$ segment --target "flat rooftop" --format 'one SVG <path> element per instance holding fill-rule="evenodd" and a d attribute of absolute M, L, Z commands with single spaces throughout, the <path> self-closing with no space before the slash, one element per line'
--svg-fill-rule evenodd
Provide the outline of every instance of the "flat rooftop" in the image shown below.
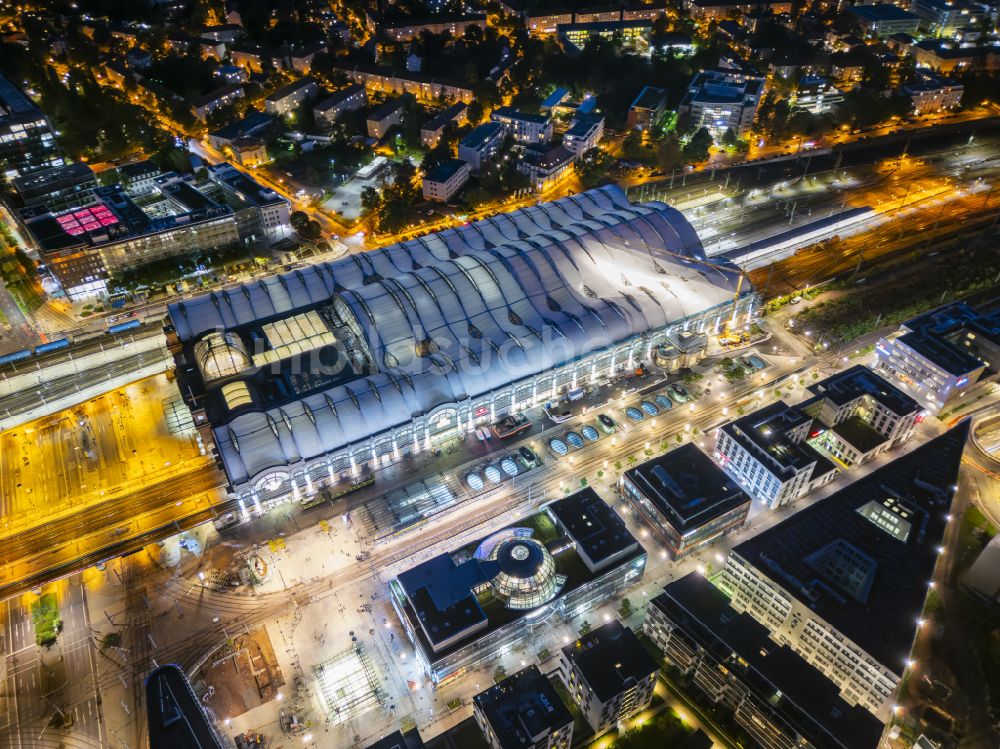
<path fill-rule="evenodd" d="M 431 182 L 444 183 L 468 163 L 462 159 L 448 159 L 438 164 L 427 173 L 424 179 Z"/>
<path fill-rule="evenodd" d="M 491 726 L 500 746 L 506 749 L 527 749 L 535 746 L 533 739 L 548 730 L 554 731 L 573 723 L 572 716 L 547 678 L 541 674 L 537 666 L 530 666 L 506 678 L 498 684 L 476 695 L 473 699 L 475 705 Z"/>
<path fill-rule="evenodd" d="M 857 365 L 826 378 L 819 382 L 809 386 L 808 390 L 815 395 L 823 397 L 838 406 L 843 406 L 863 396 L 867 395 L 896 414 L 901 416 L 915 413 L 922 409 L 919 403 L 869 368 L 863 365 Z"/>
<path fill-rule="evenodd" d="M 634 684 L 645 681 L 659 672 L 659 666 L 631 629 L 624 626 L 616 619 L 601 626 L 562 648 L 563 656 L 575 665 L 601 702 L 605 702 L 629 688 Z"/>
<path fill-rule="evenodd" d="M 938 548 L 942 540 L 969 427 L 966 421 L 909 453 L 885 465 L 735 547 L 732 551 L 832 625 L 892 672 L 902 676 L 938 557 Z"/>
<path fill-rule="evenodd" d="M 694 444 L 688 443 L 626 471 L 624 475 L 655 507 L 680 534 L 699 528 L 743 505 L 751 503 L 750 497 L 713 460 Z"/>
<path fill-rule="evenodd" d="M 777 474 L 800 471 L 812 463 L 817 463 L 814 476 L 835 468 L 824 456 L 807 444 L 792 442 L 787 436 L 788 431 L 813 420 L 810 416 L 797 408 L 791 407 L 783 401 L 777 401 L 754 412 L 723 425 L 720 429 L 765 463 L 771 471 Z"/>
<path fill-rule="evenodd" d="M 150 749 L 222 749 L 224 744 L 194 693 L 192 687 L 181 669 L 173 664 L 158 667 L 150 673 L 145 682 Z"/>
<path fill-rule="evenodd" d="M 365 749 L 424 749 L 424 744 L 417 729 L 413 728 L 404 733 L 398 730 L 386 736 L 380 740 L 370 745 Z"/>
<path fill-rule="evenodd" d="M 658 608 L 681 627 L 684 636 L 692 640 L 721 664 L 738 674 L 740 679 L 751 688 L 759 703 L 770 706 L 781 721 L 808 738 L 820 749 L 876 749 L 884 729 L 883 723 L 861 706 L 849 706 L 840 695 L 838 687 L 821 672 L 788 647 L 779 645 L 771 639 L 768 630 L 747 613 L 738 613 L 729 606 L 729 599 L 702 575 L 693 572 L 665 587 L 664 592 L 652 599 L 650 605 Z"/>
<path fill-rule="evenodd" d="M 491 118 L 498 119 L 510 119 L 523 121 L 541 125 L 548 123 L 549 119 L 546 115 L 528 113 L 517 110 L 509 106 L 501 106 L 491 112 Z"/>
<path fill-rule="evenodd" d="M 647 109 L 654 110 L 658 108 L 664 101 L 666 93 L 664 89 L 655 87 L 645 86 L 633 102 L 630 108 L 635 109 Z"/>
<path fill-rule="evenodd" d="M 460 141 L 459 145 L 470 148 L 477 149 L 481 147 L 503 130 L 502 124 L 498 122 L 487 122 L 479 125 L 471 131 Z"/>
<path fill-rule="evenodd" d="M 856 5 L 847 9 L 849 13 L 869 22 L 894 21 L 910 21 L 919 22 L 920 17 L 903 9 L 891 4 L 885 3 L 886 4 L 866 5 Z"/>
<path fill-rule="evenodd" d="M 597 566 L 625 550 L 635 547 L 640 548 L 638 542 L 628 529 L 625 523 L 609 504 L 602 499 L 592 488 L 587 487 L 562 499 L 556 501 L 546 507 L 556 518 L 592 562 Z"/>

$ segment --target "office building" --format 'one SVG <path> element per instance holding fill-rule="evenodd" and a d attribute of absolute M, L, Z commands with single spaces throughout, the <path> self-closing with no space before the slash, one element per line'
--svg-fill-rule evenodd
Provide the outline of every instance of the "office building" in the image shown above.
<path fill-rule="evenodd" d="M 55 140 L 52 128 L 46 117 L 24 93 L 0 74 L 0 172 L 8 183 L 16 177 L 64 165 L 63 157 Z"/>
<path fill-rule="evenodd" d="M 884 721 L 890 717 L 893 693 L 910 666 L 912 643 L 922 624 L 924 607 L 938 565 L 969 428 L 968 420 L 937 437 L 732 548 L 718 585 L 730 594 L 732 608 L 747 613 L 765 627 L 776 645 L 785 645 L 827 676 L 848 705 L 860 705 Z"/>
<path fill-rule="evenodd" d="M 466 185 L 471 173 L 470 165 L 466 162 L 459 159 L 447 159 L 434 167 L 423 177 L 422 188 L 424 199 L 446 203 Z"/>
<path fill-rule="evenodd" d="M 739 613 L 729 606 L 729 598 L 702 575 L 694 572 L 666 586 L 663 593 L 650 600 L 643 628 L 644 634 L 662 651 L 667 664 L 680 672 L 701 695 L 732 714 L 732 720 L 749 736 L 754 745 L 769 749 L 876 749 L 885 727 L 876 717 L 859 705 L 850 705 L 840 696 L 838 687 L 819 668 L 806 661 L 786 644 L 773 641 L 768 630 L 747 612 Z"/>
<path fill-rule="evenodd" d="M 75 162 L 13 178 L 13 186 L 24 207 L 29 207 L 44 204 L 52 210 L 59 210 L 74 205 L 83 205 L 90 201 L 93 189 L 97 187 L 95 175 L 90 167 L 83 163 Z"/>
<path fill-rule="evenodd" d="M 647 132 L 661 119 L 665 111 L 666 101 L 666 93 L 664 89 L 645 86 L 630 106 L 627 117 L 627 125 L 629 129 L 639 129 Z"/>
<path fill-rule="evenodd" d="M 368 136 L 380 140 L 386 136 L 392 127 L 401 125 L 408 99 L 405 95 L 387 100 L 366 116 L 366 127 Z"/>
<path fill-rule="evenodd" d="M 905 10 L 893 4 L 885 3 L 872 5 L 857 5 L 849 7 L 847 11 L 861 30 L 869 37 L 886 37 L 899 33 L 915 35 L 921 20 L 920 16 Z"/>
<path fill-rule="evenodd" d="M 963 396 L 985 378 L 994 375 L 1000 367 L 1000 315 L 979 313 L 962 302 L 954 302 L 930 311 L 903 323 L 897 333 L 881 339 L 876 346 L 877 370 L 899 379 L 905 388 L 933 412 Z"/>
<path fill-rule="evenodd" d="M 563 138 L 562 146 L 577 157 L 581 156 L 589 150 L 597 146 L 604 132 L 604 117 L 597 114 L 584 114 L 578 116 L 572 121 Z"/>
<path fill-rule="evenodd" d="M 914 114 L 918 115 L 939 112 L 954 109 L 960 106 L 962 97 L 964 93 L 964 86 L 956 81 L 923 72 L 918 72 L 912 81 L 900 89 L 900 93 L 910 98 Z"/>
<path fill-rule="evenodd" d="M 757 305 L 756 292 L 744 281 L 737 298 L 738 270 L 702 272 L 704 256 L 696 232 L 678 211 L 661 203 L 631 204 L 619 188 L 604 187 L 365 253 L 363 269 L 352 258 L 307 266 L 278 277 L 188 299 L 169 308 L 178 373 L 206 440 L 214 443 L 232 486 L 252 506 L 289 497 L 294 486 L 332 474 L 337 481 L 373 464 L 429 449 L 476 426 L 476 419 L 496 419 L 552 397 L 565 385 L 634 365 L 676 332 L 709 335 L 731 320 L 742 326 Z M 218 381 L 202 371 L 193 347 L 212 332 L 223 333 L 251 349 L 261 337 L 260 326 L 321 312 L 321 329 L 334 333 L 340 348 L 325 351 L 353 365 L 335 372 L 328 367 L 306 367 L 309 375 L 293 380 L 283 368 L 241 369 Z M 420 309 L 440 306 L 444 314 L 434 330 L 449 330 L 452 342 L 433 352 L 420 345 L 428 319 L 407 303 L 395 304 L 408 295 Z M 557 270 L 545 292 L 560 306 L 560 312 L 540 311 L 522 299 L 539 281 L 531 268 L 550 265 Z M 297 349 L 283 347 L 278 336 L 270 347 L 291 366 L 296 353 L 324 348 L 318 328 L 315 343 L 302 336 Z M 520 344 L 516 354 L 482 368 L 471 366 L 516 339 Z M 250 405 L 228 406 L 221 387 L 243 383 Z M 623 272 L 649 293 L 627 293 L 618 283 Z M 613 239 L 598 228 L 611 219 L 617 228 Z M 499 318 L 487 311 L 506 305 L 510 313 Z M 526 256 L 532 263 L 510 263 L 504 258 Z M 479 238 L 485 235 L 492 246 L 485 249 Z"/>
<path fill-rule="evenodd" d="M 424 749 L 425 745 L 417 729 L 412 728 L 405 732 L 397 730 L 393 732 L 372 744 L 368 745 L 367 749 Z"/>
<path fill-rule="evenodd" d="M 584 23 L 560 24 L 556 26 L 556 35 L 566 52 L 571 55 L 579 55 L 590 40 L 596 38 L 607 40 L 620 39 L 624 48 L 641 51 L 647 49 L 652 26 L 651 20 L 630 20 L 603 21 Z"/>
<path fill-rule="evenodd" d="M 436 685 L 492 661 L 499 655 L 526 643 L 536 625 L 549 616 L 558 622 L 571 620 L 619 594 L 641 579 L 647 555 L 618 515 L 590 488 L 551 503 L 532 516 L 483 538 L 432 558 L 398 575 L 390 584 L 391 600 L 416 651 L 417 659 Z"/>
<path fill-rule="evenodd" d="M 651 526 L 659 539 L 673 559 L 679 559 L 742 527 L 748 515 L 751 499 L 729 476 L 692 442 L 625 471 L 620 482 L 622 495 Z"/>
<path fill-rule="evenodd" d="M 161 174 L 161 170 L 151 160 L 145 159 L 140 161 L 122 165 L 116 169 L 120 183 L 125 187 L 127 193 L 133 197 L 147 195 L 155 190 L 155 179 Z"/>
<path fill-rule="evenodd" d="M 755 499 L 773 509 L 793 501 L 833 479 L 836 473 L 836 465 L 807 441 L 813 420 L 811 416 L 788 406 L 783 400 L 777 402 L 719 427 L 716 433 L 715 457 L 726 471 Z"/>
<path fill-rule="evenodd" d="M 560 655 L 560 675 L 570 695 L 597 736 L 602 734 L 645 709 L 651 704 L 659 668 L 632 630 L 614 620 L 597 628 L 562 648 Z"/>
<path fill-rule="evenodd" d="M 278 116 L 284 116 L 290 114 L 305 102 L 317 96 L 321 90 L 315 80 L 309 77 L 303 77 L 278 89 L 265 98 L 265 111 L 270 114 Z"/>
<path fill-rule="evenodd" d="M 815 419 L 811 433 L 811 439 L 845 466 L 866 462 L 884 451 L 898 446 L 911 437 L 922 412 L 921 405 L 866 366 L 857 365 L 807 387 L 813 396 L 796 407 Z"/>
<path fill-rule="evenodd" d="M 542 192 L 553 187 L 571 174 L 577 155 L 562 145 L 551 147 L 541 144 L 531 144 L 524 148 L 517 165 L 517 170 L 528 176 L 531 186 L 535 191 Z"/>
<path fill-rule="evenodd" d="M 476 695 L 473 699 L 474 715 L 491 749 L 569 749 L 572 743 L 573 718 L 553 686 L 533 664 L 507 677 L 498 684 Z"/>
<path fill-rule="evenodd" d="M 546 144 L 552 137 L 553 127 L 550 119 L 543 115 L 538 115 L 521 112 L 507 106 L 501 106 L 491 112 L 491 122 L 499 123 L 504 127 L 506 135 L 510 135 L 517 144 Z"/>
<path fill-rule="evenodd" d="M 364 87 L 359 84 L 350 84 L 316 104 L 313 110 L 315 122 L 320 126 L 331 127 L 344 112 L 357 111 L 367 105 L 367 98 Z"/>
<path fill-rule="evenodd" d="M 290 220 L 291 208 L 289 201 L 274 191 L 260 184 L 245 173 L 226 163 L 221 163 L 208 166 L 208 173 L 212 182 L 221 187 L 227 202 L 239 214 L 238 218 L 246 215 L 246 221 L 240 221 L 241 237 L 244 241 L 262 241 L 273 244 L 291 236 L 292 232 Z"/>
<path fill-rule="evenodd" d="M 966 0 L 911 0 L 909 11 L 921 18 L 921 29 L 932 36 L 939 37 L 952 36 L 962 28 L 975 26 L 985 19 L 995 17 L 996 10 L 984 3 L 970 2 Z"/>
<path fill-rule="evenodd" d="M 421 143 L 425 148 L 432 149 L 437 146 L 446 129 L 451 126 L 458 126 L 464 123 L 466 118 L 467 105 L 463 102 L 457 102 L 438 113 L 421 127 Z"/>
<path fill-rule="evenodd" d="M 762 77 L 727 69 L 700 71 L 694 76 L 678 109 L 679 116 L 689 116 L 694 128 L 705 126 L 717 141 L 729 130 L 739 138 L 747 137 L 752 125 L 763 93 L 764 81 Z"/>
<path fill-rule="evenodd" d="M 230 745 L 219 733 L 214 719 L 196 696 L 188 678 L 179 666 L 171 664 L 155 668 L 145 679 L 148 736 L 150 749 L 221 749 Z"/>
<path fill-rule="evenodd" d="M 458 157 L 470 164 L 472 172 L 478 173 L 484 165 L 490 162 L 496 157 L 504 143 L 505 137 L 505 130 L 502 124 L 495 122 L 487 122 L 479 125 L 458 142 Z"/>

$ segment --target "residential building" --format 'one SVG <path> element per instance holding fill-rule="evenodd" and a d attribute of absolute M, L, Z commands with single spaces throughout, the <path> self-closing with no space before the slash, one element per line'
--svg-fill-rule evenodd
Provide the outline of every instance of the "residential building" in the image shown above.
<path fill-rule="evenodd" d="M 303 77 L 276 90 L 265 99 L 265 112 L 279 116 L 284 116 L 292 112 L 308 100 L 317 96 L 320 90 L 316 81 L 309 77 Z"/>
<path fill-rule="evenodd" d="M 715 263 L 708 273 L 696 231 L 678 210 L 661 203 L 632 204 L 619 187 L 605 186 L 432 234 L 422 241 L 393 244 L 365 253 L 365 270 L 348 257 L 323 265 L 307 265 L 269 279 L 230 287 L 227 298 L 248 300 L 237 319 L 220 293 L 199 295 L 169 306 L 171 347 L 177 362 L 179 387 L 207 444 L 212 444 L 235 496 L 249 505 L 272 506 L 313 481 L 349 482 L 376 463 L 391 462 L 451 440 L 473 424 L 519 411 L 525 404 L 540 405 L 551 393 L 642 360 L 676 332 L 705 337 L 727 323 L 742 327 L 758 306 L 758 295 L 737 271 Z M 293 351 L 281 348 L 280 339 L 270 345 L 284 366 L 239 372 L 222 381 L 201 369 L 194 348 L 210 333 L 224 334 L 253 351 L 258 329 L 320 310 L 327 328 L 342 345 L 347 368 L 318 367 L 314 357 L 291 361 L 294 353 L 318 348 L 305 342 Z M 540 333 L 540 345 L 524 347 L 523 356 L 497 358 L 490 367 L 457 366 L 427 371 L 428 360 L 413 361 L 413 352 L 425 336 L 416 310 L 435 305 L 435 297 L 447 317 L 440 323 L 455 333 L 450 339 L 439 338 L 434 360 L 486 359 L 528 326 Z M 504 324 L 481 312 L 539 292 L 533 268 L 552 265 L 555 273 L 545 278 L 566 314 L 580 321 L 569 327 L 530 305 L 512 302 L 510 320 Z M 622 317 L 613 306 L 597 305 L 558 292 L 562 279 L 571 277 L 594 292 L 596 298 L 619 299 L 636 313 Z M 656 277 L 647 292 L 623 298 L 619 275 L 607 273 L 587 259 L 596 253 L 627 277 Z M 401 282 L 417 306 L 385 304 L 385 285 L 371 282 L 373 274 Z M 252 408 L 229 405 L 222 388 L 232 384 L 246 388 Z M 515 247 L 525 263 L 506 264 L 500 254 Z M 575 239 L 558 250 L 553 225 Z M 379 333 L 389 327 L 410 332 L 391 342 Z M 601 241 L 607 222 L 615 224 L 616 242 Z M 484 265 L 490 273 L 468 273 L 466 264 Z M 294 364 L 304 376 L 290 381 L 287 368 Z M 413 258 L 412 270 L 400 271 L 402 256 Z M 404 400 L 392 395 L 405 380 Z M 272 295 L 282 288 L 280 313 Z M 277 403 L 273 393 L 288 394 Z M 328 285 L 332 273 L 338 288 Z"/>
<path fill-rule="evenodd" d="M 469 163 L 472 171 L 477 174 L 484 165 L 494 159 L 503 145 L 505 138 L 505 129 L 501 123 L 491 121 L 479 125 L 466 135 L 458 144 L 458 157 Z"/>
<path fill-rule="evenodd" d="M 411 41 L 418 38 L 425 32 L 436 34 L 449 34 L 456 39 L 463 36 L 468 28 L 475 27 L 486 29 L 486 15 L 482 13 L 470 13 L 458 15 L 451 15 L 443 13 L 427 18 L 408 19 L 404 22 L 390 24 L 382 22 L 376 22 L 378 30 L 388 38 L 398 42 L 405 41 Z"/>
<path fill-rule="evenodd" d="M 470 84 L 442 79 L 420 73 L 404 71 L 391 71 L 381 66 L 351 63 L 334 63 L 334 68 L 344 73 L 348 79 L 361 84 L 370 92 L 380 92 L 393 95 L 409 94 L 423 101 L 462 101 L 469 104 L 475 95 Z"/>
<path fill-rule="evenodd" d="M 359 110 L 367 105 L 367 98 L 364 87 L 359 84 L 350 84 L 317 103 L 313 108 L 314 118 L 317 124 L 326 127 L 331 127 L 344 112 Z"/>
<path fill-rule="evenodd" d="M 238 84 L 248 82 L 250 74 L 245 68 L 235 65 L 220 65 L 215 71 L 214 76 L 230 84 Z"/>
<path fill-rule="evenodd" d="M 844 93 L 832 85 L 826 78 L 808 75 L 800 77 L 798 85 L 791 99 L 792 107 L 804 109 L 815 114 L 820 114 L 828 111 L 844 100 Z"/>
<path fill-rule="evenodd" d="M 792 13 L 792 4 L 790 0 L 765 0 L 761 2 L 756 2 L 745 0 L 683 0 L 682 6 L 690 15 L 694 19 L 705 22 L 714 20 L 718 21 L 733 17 L 746 16 L 761 10 L 773 15 L 788 14 Z"/>
<path fill-rule="evenodd" d="M 366 119 L 366 126 L 369 137 L 382 140 L 392 127 L 401 125 L 407 102 L 407 97 L 401 96 L 387 100 L 369 114 Z"/>
<path fill-rule="evenodd" d="M 974 69 L 990 72 L 1000 70 L 1000 51 L 996 47 L 987 45 L 973 46 L 950 44 L 937 39 L 925 39 L 910 46 L 910 50 L 918 67 L 928 68 L 943 75 Z"/>
<path fill-rule="evenodd" d="M 192 100 L 191 105 L 192 112 L 197 119 L 204 121 L 212 113 L 244 97 L 244 90 L 241 84 L 230 84 L 221 87 L 205 95 Z"/>
<path fill-rule="evenodd" d="M 897 33 L 916 34 L 922 18 L 893 4 L 883 3 L 872 5 L 857 5 L 847 8 L 848 13 L 867 37 L 887 37 Z"/>
<path fill-rule="evenodd" d="M 316 55 L 327 51 L 327 45 L 322 42 L 314 42 L 314 43 L 298 47 L 292 47 L 288 52 L 286 59 L 287 68 L 301 74 L 306 75 L 311 71 L 312 61 Z"/>
<path fill-rule="evenodd" d="M 516 143 L 523 144 L 545 144 L 552 138 L 553 128 L 551 120 L 547 116 L 520 112 L 508 106 L 501 106 L 491 112 L 491 121 L 502 124 L 505 129 L 506 134 L 511 136 Z"/>
<path fill-rule="evenodd" d="M 236 65 L 254 73 L 262 73 L 264 68 L 267 57 L 260 48 L 253 46 L 231 46 L 228 51 L 231 62 Z"/>
<path fill-rule="evenodd" d="M 751 503 L 750 497 L 707 455 L 692 442 L 624 471 L 620 482 L 621 494 L 647 522 L 673 559 L 679 559 L 741 528 L 746 521 Z"/>
<path fill-rule="evenodd" d="M 902 87 L 900 92 L 911 98 L 914 114 L 919 115 L 953 109 L 960 106 L 965 87 L 958 82 L 932 74 L 918 72 L 913 81 Z"/>
<path fill-rule="evenodd" d="M 208 173 L 211 180 L 222 188 L 229 202 L 235 208 L 245 208 L 247 215 L 253 219 L 247 228 L 241 228 L 241 238 L 245 241 L 253 241 L 264 240 L 271 244 L 290 237 L 292 233 L 290 221 L 291 207 L 289 201 L 274 191 L 262 185 L 243 172 L 226 163 L 222 163 L 208 166 Z"/>
<path fill-rule="evenodd" d="M 391 600 L 416 651 L 416 657 L 436 685 L 494 659 L 498 654 L 523 644 L 542 617 L 553 617 L 555 621 L 567 621 L 618 594 L 642 577 L 647 555 L 616 513 L 589 487 L 550 504 L 512 526 L 428 560 L 398 575 L 390 584 Z M 555 528 L 564 542 L 556 544 L 546 528 Z"/>
<path fill-rule="evenodd" d="M 894 376 L 931 410 L 935 411 L 961 397 L 985 378 L 995 374 L 1000 367 L 1000 315 L 979 313 L 962 302 L 954 302 L 930 311 L 903 323 L 896 334 L 881 339 L 876 346 L 877 370 Z"/>
<path fill-rule="evenodd" d="M 473 699 L 474 715 L 491 749 L 569 749 L 572 742 L 573 718 L 549 680 L 541 674 L 537 666 L 532 665 L 507 677 L 497 684 L 476 695 Z"/>
<path fill-rule="evenodd" d="M 665 112 L 666 100 L 666 93 L 664 89 L 646 86 L 640 92 L 629 108 L 627 119 L 627 125 L 629 129 L 639 129 L 647 132 L 658 122 Z"/>
<path fill-rule="evenodd" d="M 559 25 L 572 24 L 574 19 L 573 12 L 560 12 L 554 11 L 543 11 L 527 14 L 524 19 L 526 27 L 531 34 L 535 36 L 547 36 L 554 35 Z"/>
<path fill-rule="evenodd" d="M 653 24 L 648 20 L 616 20 L 610 21 L 583 23 L 561 24 L 556 26 L 556 35 L 566 52 L 571 55 L 579 54 L 593 37 L 607 40 L 620 39 L 624 47 L 633 50 L 642 50 L 648 47 L 649 38 Z"/>
<path fill-rule="evenodd" d="M 717 69 L 698 72 L 692 80 L 678 110 L 680 116 L 689 115 L 695 128 L 705 126 L 717 141 L 730 129 L 739 139 L 747 136 L 753 123 L 763 92 L 764 80 L 761 76 L 725 69 Z"/>
<path fill-rule="evenodd" d="M 928 33 L 937 37 L 952 36 L 961 28 L 977 25 L 986 18 L 995 17 L 996 10 L 984 3 L 970 2 L 966 0 L 912 0 L 908 9 L 922 20 L 921 28 Z"/>
<path fill-rule="evenodd" d="M 243 27 L 238 24 L 223 24 L 204 27 L 200 33 L 200 37 L 229 43 L 234 42 L 243 36 Z"/>
<path fill-rule="evenodd" d="M 457 159 L 449 159 L 442 162 L 429 171 L 423 178 L 422 185 L 424 199 L 446 203 L 467 184 L 471 173 L 470 163 Z"/>
<path fill-rule="evenodd" d="M 805 413 L 790 407 L 783 401 L 776 402 L 722 426 L 716 432 L 715 456 L 725 470 L 755 499 L 773 509 L 791 502 L 833 479 L 837 471 L 834 463 L 807 442 L 813 419 Z"/>
<path fill-rule="evenodd" d="M 604 132 L 604 117 L 596 114 L 577 116 L 571 123 L 564 135 L 562 145 L 577 157 L 581 156 L 589 150 L 597 146 Z"/>
<path fill-rule="evenodd" d="M 7 183 L 19 176 L 64 165 L 63 157 L 55 140 L 52 128 L 46 117 L 24 93 L 0 74 L 0 172 Z"/>
<path fill-rule="evenodd" d="M 666 663 L 679 671 L 701 695 L 730 712 L 735 723 L 747 733 L 754 745 L 769 749 L 876 749 L 884 729 L 883 722 L 859 705 L 850 705 L 840 696 L 838 686 L 828 679 L 821 668 L 810 664 L 786 644 L 772 640 L 769 631 L 748 612 L 739 613 L 730 607 L 727 596 L 699 573 L 693 572 L 666 586 L 664 592 L 650 599 L 642 631 L 663 652 Z"/>
<path fill-rule="evenodd" d="M 567 88 L 558 87 L 543 100 L 539 107 L 540 111 L 544 113 L 550 113 L 562 104 L 569 96 L 569 92 Z"/>
<path fill-rule="evenodd" d="M 633 632 L 616 619 L 597 628 L 562 648 L 560 654 L 560 675 L 570 695 L 597 736 L 606 732 L 650 706 L 659 671 L 659 667 Z"/>
<path fill-rule="evenodd" d="M 134 70 L 145 70 L 153 63 L 153 55 L 148 51 L 139 47 L 134 47 L 127 52 L 125 57 L 127 66 Z"/>
<path fill-rule="evenodd" d="M 577 155 L 562 145 L 552 147 L 541 144 L 532 144 L 525 147 L 517 165 L 518 172 L 527 175 L 534 191 L 542 192 L 553 187 L 571 174 Z"/>
<path fill-rule="evenodd" d="M 276 129 L 277 123 L 274 116 L 257 111 L 249 111 L 243 119 L 208 134 L 208 142 L 214 148 L 221 151 L 230 147 L 239 139 L 246 136 L 253 136 L 262 137 L 268 134 L 271 130 Z"/>
<path fill-rule="evenodd" d="M 785 645 L 832 680 L 847 705 L 860 705 L 884 722 L 891 718 L 892 697 L 911 664 L 913 642 L 922 625 L 927 596 L 933 586 L 970 424 L 966 421 L 732 548 L 718 586 L 731 594 L 731 607 L 758 620 L 776 646 Z"/>
<path fill-rule="evenodd" d="M 467 105 L 463 102 L 457 102 L 438 113 L 421 127 L 421 142 L 423 146 L 429 149 L 436 147 L 446 128 L 452 125 L 460 125 L 464 123 L 466 118 Z"/>
<path fill-rule="evenodd" d="M 97 186 L 96 178 L 91 168 L 84 163 L 75 162 L 50 169 L 35 172 L 18 177 L 13 180 L 13 186 L 22 204 L 26 207 L 44 204 L 51 210 L 60 210 L 69 206 L 86 204 L 91 198 L 93 189 Z"/>

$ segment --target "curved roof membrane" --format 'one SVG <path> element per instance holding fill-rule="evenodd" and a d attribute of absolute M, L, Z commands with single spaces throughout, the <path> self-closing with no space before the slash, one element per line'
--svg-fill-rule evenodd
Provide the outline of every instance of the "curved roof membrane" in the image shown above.
<path fill-rule="evenodd" d="M 178 337 L 186 344 L 217 330 L 257 326 L 331 303 L 365 342 L 375 371 L 318 391 L 308 391 L 276 407 L 263 406 L 212 422 L 230 480 L 237 485 L 269 469 L 322 455 L 408 421 L 440 405 L 474 397 L 731 300 L 737 285 L 738 270 L 725 271 L 697 262 L 705 256 L 695 231 L 678 211 L 662 203 L 631 204 L 620 189 L 612 185 L 363 253 L 172 304 L 168 310 Z"/>

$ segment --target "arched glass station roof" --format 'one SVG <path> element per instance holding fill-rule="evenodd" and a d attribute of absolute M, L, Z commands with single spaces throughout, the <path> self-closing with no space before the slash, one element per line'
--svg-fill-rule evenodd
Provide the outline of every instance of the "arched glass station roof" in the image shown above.
<path fill-rule="evenodd" d="M 705 257 L 695 230 L 677 210 L 659 202 L 632 205 L 620 189 L 611 185 L 330 262 L 314 265 L 169 305 L 171 324 L 186 347 L 213 333 L 272 325 L 278 320 L 324 308 L 325 319 L 339 318 L 365 346 L 366 371 L 328 387 L 293 393 L 280 404 L 254 396 L 252 405 L 210 417 L 229 480 L 238 485 L 270 469 L 317 457 L 407 422 L 442 405 L 475 397 L 653 329 L 657 329 L 733 299 L 739 271 L 725 271 L 697 262 Z"/>

